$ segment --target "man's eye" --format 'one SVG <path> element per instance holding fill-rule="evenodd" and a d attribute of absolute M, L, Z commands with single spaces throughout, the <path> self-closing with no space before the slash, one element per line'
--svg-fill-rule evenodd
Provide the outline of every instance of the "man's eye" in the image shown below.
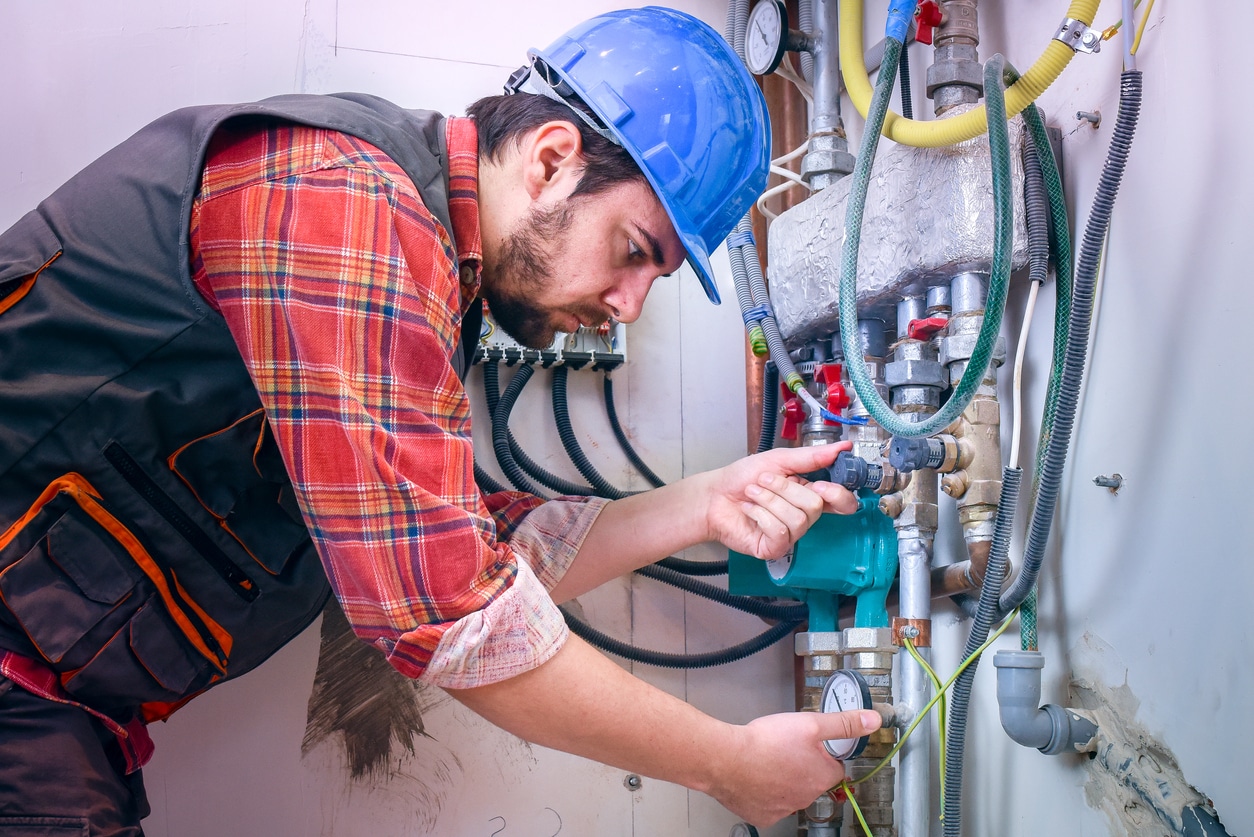
<path fill-rule="evenodd" d="M 644 255 L 643 252 L 633 240 L 629 239 L 628 255 L 630 260 L 634 260 Z"/>

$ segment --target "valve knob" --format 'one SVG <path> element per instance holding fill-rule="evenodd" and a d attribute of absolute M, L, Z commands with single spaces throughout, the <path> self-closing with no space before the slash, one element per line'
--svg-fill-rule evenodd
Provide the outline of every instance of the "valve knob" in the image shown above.
<path fill-rule="evenodd" d="M 925 0 L 919 3 L 915 13 L 916 25 L 916 41 L 926 44 L 931 45 L 933 41 L 935 28 L 943 23 L 944 15 L 938 3 L 934 0 Z"/>
<path fill-rule="evenodd" d="M 911 320 L 907 327 L 907 336 L 911 339 L 923 341 L 931 340 L 937 333 L 948 325 L 948 319 L 944 317 L 929 317 L 927 318 Z"/>

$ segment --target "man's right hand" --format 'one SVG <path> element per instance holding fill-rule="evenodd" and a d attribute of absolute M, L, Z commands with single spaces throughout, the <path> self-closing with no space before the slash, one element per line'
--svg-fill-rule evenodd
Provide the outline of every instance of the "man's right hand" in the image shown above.
<path fill-rule="evenodd" d="M 823 746 L 823 740 L 861 737 L 879 728 L 882 720 L 876 711 L 862 710 L 837 713 L 798 712 L 764 716 L 736 729 L 738 745 L 728 748 L 728 760 L 715 771 L 717 785 L 707 791 L 724 806 L 751 824 L 766 827 L 805 807 L 846 778 L 843 763 L 833 758 Z"/>

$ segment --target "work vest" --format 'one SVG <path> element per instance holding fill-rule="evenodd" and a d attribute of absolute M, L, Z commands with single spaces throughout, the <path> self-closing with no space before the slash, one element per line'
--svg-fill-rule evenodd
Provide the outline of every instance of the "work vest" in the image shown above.
<path fill-rule="evenodd" d="M 142 706 L 148 719 L 163 717 L 192 694 L 256 667 L 314 620 L 329 595 L 328 581 L 296 504 L 291 485 L 254 387 L 223 319 L 198 295 L 189 270 L 189 221 L 210 138 L 222 123 L 285 121 L 346 132 L 381 148 L 409 175 L 429 211 L 449 230 L 444 119 L 435 113 L 406 110 L 374 97 L 352 94 L 333 96 L 281 96 L 255 104 L 188 108 L 156 120 L 79 173 L 0 237 L 0 646 L 52 667 L 71 697 L 101 711 L 118 712 Z M 461 372 L 463 352 L 451 359 Z"/>

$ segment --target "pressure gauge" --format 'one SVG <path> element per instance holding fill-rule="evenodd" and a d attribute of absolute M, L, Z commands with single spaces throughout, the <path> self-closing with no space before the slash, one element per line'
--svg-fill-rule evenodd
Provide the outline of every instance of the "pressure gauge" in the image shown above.
<path fill-rule="evenodd" d="M 872 703 L 870 691 L 867 682 L 861 674 L 854 670 L 842 669 L 834 672 L 825 683 L 821 697 L 821 711 L 827 713 L 871 709 Z M 869 742 L 869 735 L 856 738 L 824 740 L 824 745 L 828 752 L 835 758 L 841 761 L 858 756 Z"/>
<path fill-rule="evenodd" d="M 783 0 L 760 0 L 751 11 L 747 23 L 747 30 L 745 44 L 745 62 L 749 70 L 756 75 L 765 75 L 774 72 L 782 60 L 789 36 L 787 12 Z"/>

